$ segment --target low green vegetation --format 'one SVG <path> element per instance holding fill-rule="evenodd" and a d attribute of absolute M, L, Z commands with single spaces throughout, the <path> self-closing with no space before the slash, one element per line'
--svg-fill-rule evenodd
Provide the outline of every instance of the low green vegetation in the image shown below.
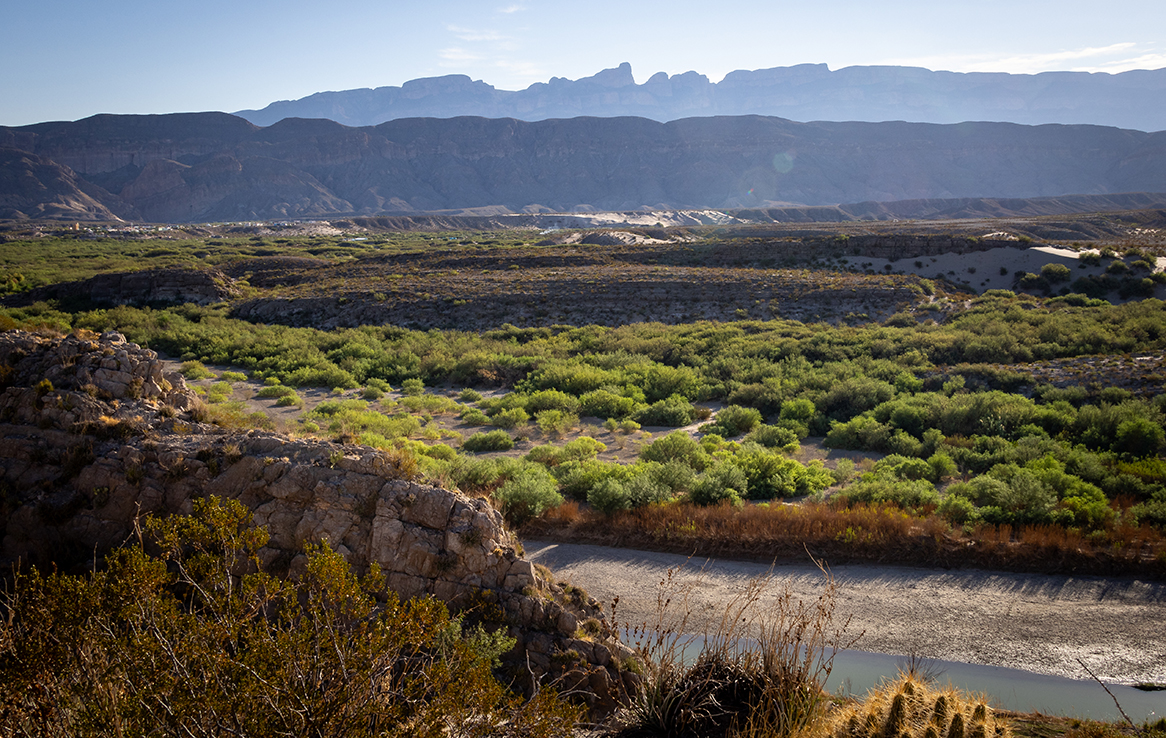
<path fill-rule="evenodd" d="M 389 325 L 329 330 L 255 324 L 232 318 L 228 306 L 78 310 L 42 303 L 0 311 L 3 327 L 117 329 L 135 341 L 180 358 L 189 379 L 214 377 L 206 365 L 235 367 L 204 387 L 204 415 L 229 425 L 272 422 L 243 410 L 233 398 L 241 374 L 260 386 L 254 393 L 286 407 L 304 407 L 303 386 L 331 388 L 339 394 L 301 414 L 299 430 L 413 454 L 429 479 L 494 494 L 518 477 L 505 494 L 542 499 L 551 479 L 557 496 L 613 517 L 664 504 L 710 506 L 803 497 L 851 507 L 891 505 L 965 534 L 992 527 L 1053 526 L 1101 546 L 1127 544 L 1133 530 L 1148 530 L 1147 556 L 1155 557 L 1166 521 L 1166 480 L 1161 453 L 1166 436 L 1165 304 L 1152 298 L 1115 305 L 1078 294 L 1045 299 L 999 290 L 939 313 L 896 314 L 884 323 L 832 326 L 783 320 L 592 326 L 503 327 L 482 332 L 411 330 Z M 843 469 L 793 457 L 812 436 L 829 448 L 866 453 L 873 460 Z M 577 433 L 605 433 L 606 456 L 530 450 L 529 439 L 564 449 Z M 512 452 L 516 442 L 529 452 L 506 470 L 428 447 L 457 448 L 479 454 Z M 547 505 L 507 503 L 514 522 Z M 1062 281 L 1065 269 L 1050 265 L 1039 278 Z M 484 431 L 463 433 L 444 430 L 457 423 Z M 694 427 L 700 431 L 671 434 L 669 429 Z"/>

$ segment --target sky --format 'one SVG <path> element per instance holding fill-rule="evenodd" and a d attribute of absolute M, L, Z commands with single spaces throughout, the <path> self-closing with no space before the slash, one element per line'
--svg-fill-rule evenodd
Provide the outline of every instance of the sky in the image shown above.
<path fill-rule="evenodd" d="M 816 0 L 719 1 L 553 0 L 332 0 L 0 0 L 4 39 L 0 47 L 0 125 L 15 126 L 53 120 L 75 120 L 99 113 L 137 114 L 262 108 L 272 101 L 301 98 L 315 92 L 395 85 L 421 77 L 462 74 L 514 91 L 556 76 L 575 80 L 628 61 L 639 84 L 658 71 L 676 74 L 694 70 L 717 82 L 729 72 L 824 62 L 833 70 L 856 65 L 904 65 L 959 72 L 984 71 L 1032 74 L 1047 71 L 1117 72 L 1166 67 L 1166 1 L 1158 0 L 977 0 Z"/>

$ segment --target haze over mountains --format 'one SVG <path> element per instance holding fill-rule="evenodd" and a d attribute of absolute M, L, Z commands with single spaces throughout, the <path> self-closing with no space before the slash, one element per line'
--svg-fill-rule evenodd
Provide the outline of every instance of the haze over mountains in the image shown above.
<path fill-rule="evenodd" d="M 402 85 L 319 93 L 297 100 L 275 102 L 260 110 L 242 110 L 235 114 L 263 127 L 288 117 L 325 118 L 351 126 L 368 126 L 399 118 L 477 116 L 533 121 L 586 115 L 603 117 L 638 116 L 663 122 L 694 116 L 745 115 L 777 116 L 798 121 L 896 121 L 947 123 L 981 121 L 1107 125 L 1145 131 L 1166 130 L 1166 69 L 1130 71 L 1120 73 L 1050 72 L 1038 74 L 960 73 L 894 66 L 854 66 L 832 71 L 823 63 L 729 73 L 719 84 L 694 71 L 671 76 L 659 71 L 642 84 L 636 84 L 629 63 L 574 81 L 557 77 L 518 91 L 505 91 L 461 74 L 413 80 Z"/>
<path fill-rule="evenodd" d="M 1152 133 L 1093 126 L 1024 126 L 1007 123 L 918 124 L 906 123 L 801 123 L 761 116 L 691 118 L 662 123 L 640 118 L 583 117 L 532 122 L 487 118 L 405 119 L 355 129 L 327 120 L 287 119 L 264 129 L 224 112 L 154 116 L 98 116 L 74 122 L 0 129 L 0 217 L 127 218 L 157 222 L 203 222 L 490 208 L 497 212 L 770 207 L 956 198 L 1023 198 L 1166 191 L 1166 132 Z"/>
<path fill-rule="evenodd" d="M 325 93 L 244 113 L 253 119 L 222 113 L 113 115 L 0 129 L 0 218 L 120 219 L 175 223 L 470 211 L 487 214 L 692 209 L 755 209 L 783 219 L 941 217 L 945 213 L 1051 212 L 1093 203 L 1105 209 L 1161 206 L 1163 196 L 1128 193 L 1166 193 L 1166 130 L 1166 114 L 1166 70 L 1109 74 L 1057 73 L 1035 75 L 959 74 L 895 67 L 852 67 L 831 73 L 823 64 L 733 73 L 716 85 L 700 74 L 657 75 L 638 86 L 627 64 L 578 81 L 556 79 L 514 93 L 460 76 L 411 81 L 400 87 Z M 819 119 L 931 118 L 948 121 L 995 117 L 1008 122 L 796 122 L 790 118 Z"/>

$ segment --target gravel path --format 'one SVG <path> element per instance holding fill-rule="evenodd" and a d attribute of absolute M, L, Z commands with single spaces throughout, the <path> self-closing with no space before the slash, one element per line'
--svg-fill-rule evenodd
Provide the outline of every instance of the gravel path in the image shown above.
<path fill-rule="evenodd" d="M 1075 659 L 1079 658 L 1104 681 L 1130 684 L 1145 681 L 1166 683 L 1166 584 L 1135 579 L 1032 575 L 979 571 L 951 571 L 853 565 L 832 568 L 838 587 L 835 621 L 850 616 L 849 635 L 863 634 L 854 647 L 859 650 L 1007 667 L 1079 679 L 1088 678 Z M 621 620 L 632 623 L 654 620 L 657 587 L 670 568 L 683 567 L 675 577 L 691 586 L 692 610 L 718 616 L 722 605 L 752 578 L 766 573 L 766 565 L 726 560 L 691 560 L 679 555 L 583 545 L 523 541 L 527 559 L 551 567 L 558 579 L 569 581 L 607 605 L 617 595 Z M 795 598 L 812 601 L 823 591 L 825 576 L 810 563 L 778 566 L 773 569 L 777 590 L 788 584 Z"/>

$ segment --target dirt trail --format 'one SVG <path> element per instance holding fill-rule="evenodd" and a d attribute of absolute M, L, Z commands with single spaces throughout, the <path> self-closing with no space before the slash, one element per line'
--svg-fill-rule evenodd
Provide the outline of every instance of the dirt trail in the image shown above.
<path fill-rule="evenodd" d="M 1103 680 L 1121 683 L 1166 682 L 1166 584 L 1134 579 L 1035 575 L 977 571 L 951 571 L 851 565 L 831 568 L 839 587 L 835 618 L 852 618 L 848 634 L 864 633 L 854 648 L 867 651 L 1008 667 L 1078 679 L 1088 678 L 1075 659 L 1079 658 Z M 527 559 L 550 567 L 559 579 L 570 581 L 606 604 L 618 595 L 621 621 L 636 623 L 654 619 L 657 585 L 672 567 L 684 567 L 677 577 L 692 584 L 693 611 L 717 617 L 723 604 L 752 578 L 766 572 L 766 565 L 724 560 L 687 560 L 684 556 L 586 545 L 524 541 Z M 778 587 L 788 583 L 796 599 L 813 600 L 821 593 L 825 576 L 809 563 L 774 567 Z"/>

